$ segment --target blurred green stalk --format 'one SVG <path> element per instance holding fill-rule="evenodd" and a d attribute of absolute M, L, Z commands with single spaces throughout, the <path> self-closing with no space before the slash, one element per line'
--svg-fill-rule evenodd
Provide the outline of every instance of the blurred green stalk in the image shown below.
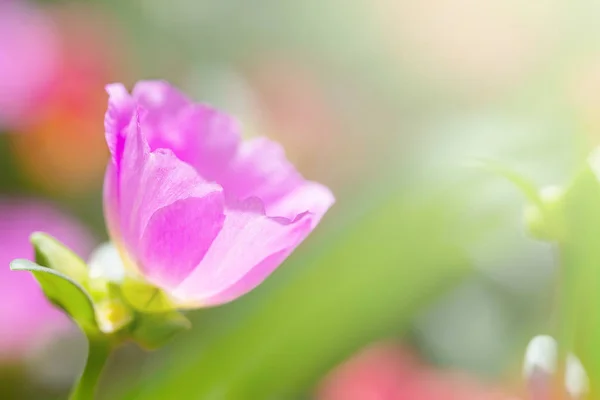
<path fill-rule="evenodd" d="M 94 340 L 89 337 L 89 347 L 87 361 L 83 373 L 75 384 L 69 397 L 69 400 L 94 400 L 98 383 L 104 367 L 112 349 L 110 348 L 112 347 L 108 341 L 102 339 Z"/>

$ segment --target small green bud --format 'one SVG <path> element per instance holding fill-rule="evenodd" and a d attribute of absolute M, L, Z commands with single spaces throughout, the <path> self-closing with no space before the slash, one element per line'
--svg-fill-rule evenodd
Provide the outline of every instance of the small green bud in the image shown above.
<path fill-rule="evenodd" d="M 564 229 L 562 203 L 563 191 L 560 187 L 554 186 L 548 186 L 539 191 L 540 204 L 529 204 L 525 206 L 524 213 L 525 224 L 529 233 L 535 238 L 546 241 L 558 241 L 563 237 Z"/>
<path fill-rule="evenodd" d="M 107 299 L 95 304 L 95 308 L 96 320 L 101 331 L 106 334 L 110 334 L 118 331 L 129 324 L 133 320 L 134 316 L 132 310 L 121 301 L 117 299 Z"/>

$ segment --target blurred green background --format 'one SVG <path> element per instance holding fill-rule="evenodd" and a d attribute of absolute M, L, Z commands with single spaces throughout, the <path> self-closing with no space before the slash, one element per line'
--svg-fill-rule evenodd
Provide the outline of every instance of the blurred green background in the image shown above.
<path fill-rule="evenodd" d="M 100 189 L 108 153 L 103 142 L 104 84 L 119 80 L 130 86 L 139 79 L 168 79 L 198 101 L 212 103 L 238 117 L 247 136 L 266 135 L 282 143 L 292 161 L 307 178 L 328 184 L 338 200 L 316 231 L 264 285 L 230 305 L 190 313 L 194 328 L 161 350 L 148 354 L 132 346 L 121 349 L 114 357 L 99 389 L 101 399 L 314 399 L 322 380 L 334 367 L 370 343 L 390 338 L 417 352 L 433 368 L 460 370 L 479 380 L 506 387 L 518 386 L 523 348 L 534 334 L 551 331 L 557 268 L 550 246 L 527 237 L 522 222 L 523 195 L 501 178 L 473 166 L 473 159 L 496 159 L 543 185 L 567 183 L 590 148 L 600 140 L 600 7 L 592 0 L 544 0 L 532 2 L 497 0 L 255 1 L 213 0 L 49 1 L 29 3 L 54 22 L 61 44 L 59 75 L 44 103 L 33 110 L 27 126 L 7 126 L 0 138 L 0 188 L 3 196 L 42 197 L 84 222 L 100 241 L 105 240 Z M 2 398 L 63 399 L 85 355 L 83 340 L 75 335 L 55 341 L 44 353 L 1 369 Z"/>

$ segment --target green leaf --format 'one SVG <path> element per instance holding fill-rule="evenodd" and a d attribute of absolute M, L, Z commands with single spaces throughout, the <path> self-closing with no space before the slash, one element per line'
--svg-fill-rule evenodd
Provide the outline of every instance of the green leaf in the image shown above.
<path fill-rule="evenodd" d="M 182 314 L 172 310 L 171 312 L 146 314 L 142 313 L 137 314 L 133 328 L 130 335 L 133 340 L 141 346 L 147 349 L 156 349 L 161 347 L 179 333 L 191 328 L 191 322 Z"/>
<path fill-rule="evenodd" d="M 40 266 L 30 261 L 22 259 L 11 261 L 10 268 L 14 271 L 26 271 L 31 272 L 40 285 L 45 295 L 51 302 L 65 311 L 82 329 L 87 334 L 95 334 L 98 330 L 96 322 L 94 308 L 92 300 L 84 288 L 75 281 L 56 270 Z"/>
<path fill-rule="evenodd" d="M 561 265 L 559 284 L 560 300 L 560 317 L 559 344 L 564 346 L 563 351 L 572 350 L 580 357 L 588 373 L 591 383 L 591 391 L 590 398 L 598 398 L 600 394 L 600 314 L 597 310 L 600 306 L 600 182 L 590 167 L 586 166 L 576 177 L 566 191 L 563 200 L 566 230 L 565 240 L 560 243 Z"/>
<path fill-rule="evenodd" d="M 68 248 L 56 239 L 49 235 L 41 232 L 36 232 L 31 235 L 30 240 L 35 250 L 35 260 L 38 265 L 55 270 L 68 277 L 72 280 L 85 287 L 88 280 L 88 268 L 84 261 L 80 258 Z"/>

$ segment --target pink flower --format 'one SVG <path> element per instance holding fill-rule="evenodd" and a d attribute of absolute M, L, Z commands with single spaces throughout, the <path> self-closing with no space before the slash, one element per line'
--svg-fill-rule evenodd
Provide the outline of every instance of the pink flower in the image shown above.
<path fill-rule="evenodd" d="M 318 400 L 476 400 L 519 400 L 519 398 L 510 396 L 507 392 L 490 387 L 464 375 L 445 371 L 437 370 L 426 365 L 408 350 L 394 343 L 382 342 L 368 347 L 332 371 L 319 388 L 316 396 Z"/>
<path fill-rule="evenodd" d="M 304 179 L 286 159 L 283 150 L 279 145 L 263 138 L 241 142 L 238 126 L 232 118 L 206 105 L 192 103 L 185 96 L 165 82 L 147 81 L 136 84 L 131 96 L 121 84 L 107 86 L 110 97 L 105 122 L 106 137 L 112 157 L 105 178 L 104 203 L 111 238 L 118 248 L 125 265 L 168 294 L 181 307 L 195 307 L 220 304 L 233 300 L 254 288 L 273 272 L 310 233 L 335 200 L 327 187 Z"/>
<path fill-rule="evenodd" d="M 20 258 L 33 259 L 33 250 L 29 240 L 30 234 L 36 231 L 47 232 L 65 243 L 81 255 L 86 256 L 91 249 L 92 241 L 87 231 L 73 220 L 46 205 L 32 202 L 9 202 L 5 200 L 0 202 L 0 264 L 0 293 L 2 293 L 2 302 L 0 306 L 0 363 L 20 358 L 27 351 L 33 347 L 36 341 L 48 339 L 48 334 L 65 329 L 70 325 L 62 312 L 55 308 L 46 300 L 41 289 L 31 274 L 10 271 L 9 264 L 13 259 Z"/>
<path fill-rule="evenodd" d="M 50 19 L 38 10 L 24 2 L 0 1 L 0 126 L 13 128 L 26 120 L 27 115 L 33 111 L 54 75 L 58 66 L 58 61 L 60 50 L 58 35 Z"/>

